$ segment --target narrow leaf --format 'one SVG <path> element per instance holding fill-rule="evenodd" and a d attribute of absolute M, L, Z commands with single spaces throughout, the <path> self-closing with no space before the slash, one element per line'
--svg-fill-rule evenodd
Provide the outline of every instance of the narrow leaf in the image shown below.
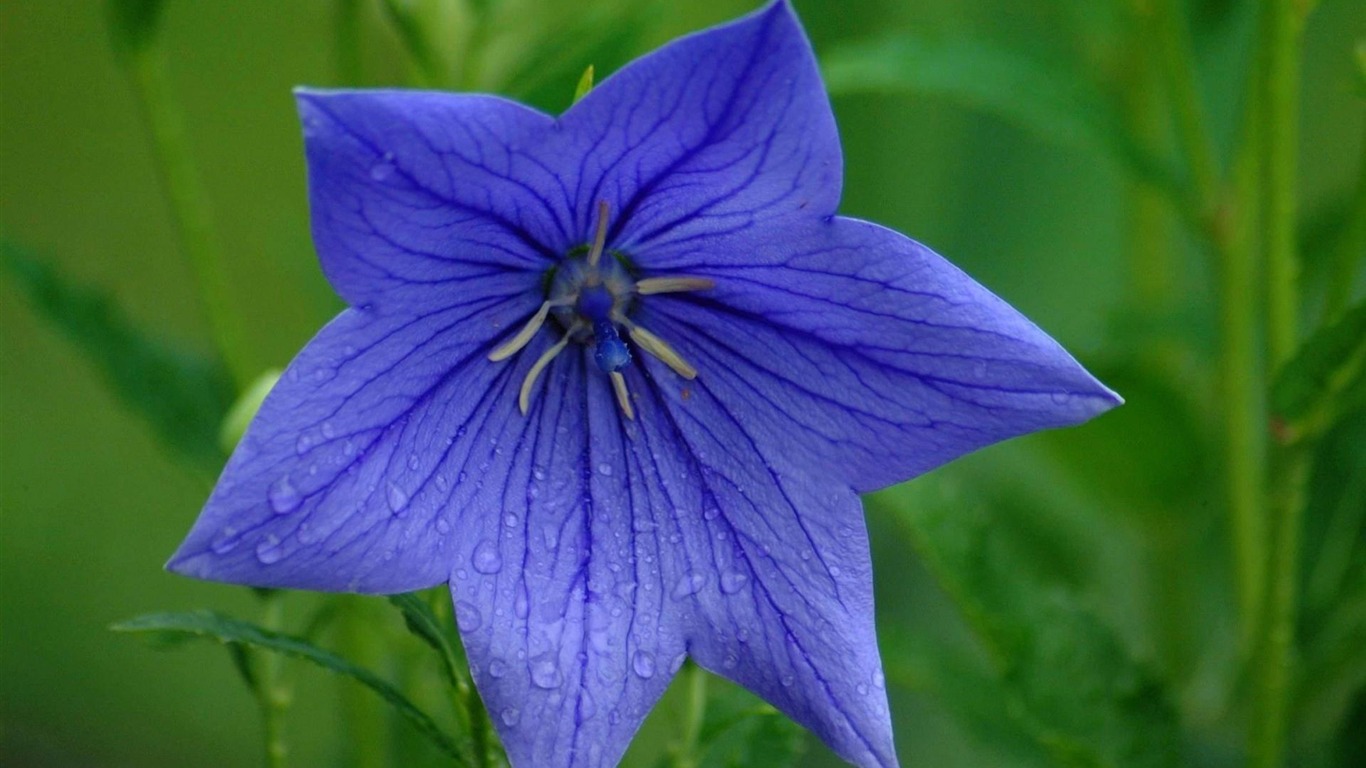
<path fill-rule="evenodd" d="M 467 685 L 460 663 L 450 639 L 443 628 L 443 624 L 437 617 L 425 599 L 418 593 L 405 593 L 388 597 L 389 602 L 401 611 L 408 630 L 438 652 L 449 681 L 453 688 L 464 689 Z"/>
<path fill-rule="evenodd" d="M 134 413 L 146 420 L 160 439 L 178 455 L 199 462 L 200 466 L 216 470 L 225 458 L 218 444 L 219 425 L 233 400 L 233 383 L 227 370 L 218 360 L 185 352 L 151 337 L 129 319 L 106 291 L 73 282 L 27 250 L 7 240 L 0 240 L 0 271 L 9 276 L 37 313 L 75 343 L 101 374 L 105 384 Z"/>
<path fill-rule="evenodd" d="M 1325 404 L 1351 380 L 1366 361 L 1366 300 L 1344 313 L 1337 322 L 1319 329 L 1304 343 L 1296 354 L 1278 373 L 1272 389 L 1272 404 L 1276 413 L 1291 419 L 1302 417 L 1313 409 Z"/>
<path fill-rule="evenodd" d="M 878 40 L 864 40 L 837 46 L 822 58 L 826 82 L 832 95 L 871 93 L 906 93 L 944 98 L 961 105 L 997 115 L 1049 141 L 1080 146 L 1106 155 L 1136 176 L 1165 189 L 1174 189 L 1173 173 L 1134 140 L 1112 104 L 1072 68 L 1046 64 L 1041 60 L 980 42 L 959 39 L 935 41 L 905 34 Z"/>
<path fill-rule="evenodd" d="M 987 648 L 1008 701 L 1018 702 L 1021 718 L 1019 725 L 1057 764 L 1157 768 L 1177 763 L 1178 726 L 1175 710 L 1160 679 L 1130 655 L 1120 637 L 1070 593 L 1031 575 L 1035 569 L 1019 555 L 1019 544 L 1008 540 L 1009 526 L 993 525 L 982 506 L 964 492 L 949 490 L 933 476 L 895 490 L 895 515 L 927 566 L 958 605 L 968 623 Z M 873 497 L 873 504 L 885 503 L 893 497 L 885 494 Z"/>
<path fill-rule="evenodd" d="M 572 102 L 576 103 L 589 93 L 594 84 L 594 66 L 590 64 L 586 69 L 578 82 Z"/>
<path fill-rule="evenodd" d="M 458 765 L 468 765 L 460 748 L 452 737 L 446 733 L 424 712 L 418 708 L 396 688 L 375 674 L 301 638 L 271 631 L 250 623 L 208 611 L 148 614 L 114 624 L 111 630 L 148 635 L 161 642 L 189 639 L 207 639 L 230 645 L 239 644 L 306 660 L 332 672 L 353 679 L 378 694 L 420 733 L 428 738 Z"/>

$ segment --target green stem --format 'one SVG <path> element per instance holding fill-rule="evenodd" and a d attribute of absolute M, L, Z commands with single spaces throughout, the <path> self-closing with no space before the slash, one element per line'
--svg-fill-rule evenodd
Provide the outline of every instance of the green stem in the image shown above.
<path fill-rule="evenodd" d="M 1189 26 L 1176 0 L 1157 0 L 1154 4 L 1157 45 L 1174 110 L 1178 140 L 1191 176 L 1201 219 L 1207 220 L 1214 216 L 1219 194 L 1219 171 L 1207 126 L 1197 81 L 1195 60 Z"/>
<path fill-rule="evenodd" d="M 258 370 L 251 360 L 242 326 L 233 311 L 222 254 L 213 226 L 209 206 L 201 185 L 160 49 L 154 42 L 130 51 L 126 62 L 151 139 L 159 173 L 168 198 L 183 252 L 188 259 L 201 296 L 215 343 L 240 390 L 245 390 Z"/>
<path fill-rule="evenodd" d="M 381 701 L 368 691 L 348 680 L 342 680 L 340 694 L 345 732 L 349 745 L 350 764 L 355 768 L 384 768 L 392 751 L 388 715 Z M 327 598 L 339 601 L 340 608 L 336 628 L 336 642 L 341 655 L 361 666 L 373 669 L 387 669 L 386 650 L 375 629 L 379 621 L 368 598 L 357 595 L 338 595 Z"/>
<path fill-rule="evenodd" d="M 1334 321 L 1347 306 L 1357 279 L 1357 272 L 1363 262 L 1361 254 L 1366 251 L 1366 140 L 1362 141 L 1363 152 L 1358 161 L 1358 173 L 1357 186 L 1348 213 L 1348 221 L 1343 232 L 1335 240 L 1324 307 L 1323 322 L 1328 323 Z"/>
<path fill-rule="evenodd" d="M 674 768 L 696 768 L 700 761 L 698 749 L 707 700 L 707 672 L 694 663 L 689 662 L 682 673 L 687 691 L 687 700 L 683 726 L 679 740 L 674 749 L 672 764 Z"/>
<path fill-rule="evenodd" d="M 255 653 L 257 661 L 257 696 L 263 724 L 265 755 L 265 763 L 268 768 L 284 768 L 288 752 L 284 732 L 284 715 L 290 703 L 291 696 L 288 688 L 282 681 L 282 668 L 283 660 L 278 653 L 260 650 Z M 278 632 L 283 629 L 283 594 L 275 591 L 262 592 L 263 611 L 261 626 L 268 630 Z"/>
<path fill-rule="evenodd" d="M 362 76 L 361 48 L 360 5 L 359 0 L 335 0 L 333 22 L 335 67 L 338 84 L 344 86 L 359 86 Z"/>
<path fill-rule="evenodd" d="M 1272 373 L 1292 357 L 1298 342 L 1298 279 L 1295 246 L 1300 47 L 1303 17 L 1294 0 L 1266 0 L 1263 10 L 1261 81 L 1265 110 L 1263 208 L 1262 229 L 1267 261 L 1267 365 Z M 1273 547 L 1270 553 L 1265 601 L 1254 660 L 1254 702 L 1251 727 L 1251 762 L 1258 768 L 1273 768 L 1282 764 L 1286 744 L 1290 672 L 1297 624 L 1300 538 L 1308 460 L 1302 445 L 1282 445 L 1275 448 L 1271 461 L 1269 528 Z"/>

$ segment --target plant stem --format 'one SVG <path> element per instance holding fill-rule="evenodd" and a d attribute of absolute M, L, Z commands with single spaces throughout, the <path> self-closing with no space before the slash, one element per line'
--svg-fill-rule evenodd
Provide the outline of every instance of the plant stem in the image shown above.
<path fill-rule="evenodd" d="M 265 755 L 265 763 L 268 768 L 284 768 L 288 752 L 284 732 L 284 715 L 290 703 L 290 692 L 281 680 L 282 658 L 274 652 L 259 650 L 254 653 L 258 663 L 257 696 L 263 724 Z M 265 629 L 277 632 L 283 630 L 283 594 L 275 591 L 262 591 L 263 612 L 261 624 Z"/>
<path fill-rule="evenodd" d="M 689 662 L 682 673 L 687 689 L 687 700 L 683 726 L 679 741 L 675 744 L 672 764 L 674 768 L 695 768 L 699 763 L 699 756 L 697 752 L 707 702 L 707 673 L 694 663 Z"/>
<path fill-rule="evenodd" d="M 335 75 L 339 85 L 354 87 L 359 85 L 362 77 L 360 15 L 360 0 L 335 0 L 333 18 Z"/>
<path fill-rule="evenodd" d="M 1303 17 L 1294 0 L 1267 0 L 1263 6 L 1261 80 L 1265 111 L 1263 239 L 1267 257 L 1267 364 L 1271 375 L 1293 356 L 1298 340 L 1299 295 L 1295 245 L 1300 46 Z M 1265 601 L 1253 664 L 1254 688 L 1250 746 L 1251 764 L 1259 768 L 1273 768 L 1282 764 L 1286 741 L 1291 665 L 1297 625 L 1301 528 L 1308 461 L 1304 445 L 1276 445 L 1271 458 L 1269 526 L 1273 547 L 1270 553 Z"/>
<path fill-rule="evenodd" d="M 1215 214 L 1219 193 L 1219 172 L 1211 139 L 1205 121 L 1197 80 L 1194 52 L 1188 24 L 1176 0 L 1155 0 L 1157 42 L 1167 84 L 1174 108 L 1178 141 L 1190 172 L 1201 219 L 1208 221 Z"/>
<path fill-rule="evenodd" d="M 202 299 L 214 340 L 240 391 L 244 391 L 258 371 L 250 357 L 243 330 L 237 316 L 233 313 L 221 249 L 214 231 L 210 211 L 186 137 L 182 120 L 165 67 L 161 49 L 156 43 L 149 43 L 130 52 L 126 62 L 150 136 L 159 174 L 166 192 L 184 254 L 188 259 Z"/>

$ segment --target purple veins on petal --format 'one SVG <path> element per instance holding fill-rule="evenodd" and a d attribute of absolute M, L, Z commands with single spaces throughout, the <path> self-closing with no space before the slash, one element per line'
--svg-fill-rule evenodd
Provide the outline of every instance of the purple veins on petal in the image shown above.
<path fill-rule="evenodd" d="M 265 402 L 169 568 L 191 576 L 254 585 L 387 594 L 447 583 L 473 676 L 515 766 L 611 766 L 687 658 L 748 688 L 820 736 L 835 752 L 860 767 L 897 765 L 875 632 L 868 544 L 857 493 L 907 479 L 982 446 L 1026 432 L 1081 422 L 1120 402 L 1039 328 L 930 250 L 880 226 L 835 216 L 843 171 L 834 121 L 809 44 L 788 3 L 778 1 L 743 19 L 672 43 L 605 80 L 558 119 L 500 98 L 412 91 L 300 91 L 314 239 L 326 277 L 350 306 L 303 349 Z"/>

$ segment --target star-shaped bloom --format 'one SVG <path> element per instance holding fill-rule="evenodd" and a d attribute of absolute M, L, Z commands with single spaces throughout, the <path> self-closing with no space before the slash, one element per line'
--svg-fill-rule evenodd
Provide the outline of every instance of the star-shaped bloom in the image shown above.
<path fill-rule="evenodd" d="M 495 96 L 400 91 L 301 91 L 314 238 L 326 277 L 350 306 L 302 350 L 265 402 L 169 568 L 195 577 L 254 585 L 368 593 L 397 593 L 447 582 L 476 683 L 515 767 L 612 765 L 686 657 L 756 692 L 861 767 L 896 764 L 874 626 L 869 548 L 858 494 L 914 477 L 967 452 L 1024 432 L 1082 422 L 1119 401 L 1031 322 L 926 247 L 879 226 L 835 215 L 841 189 L 841 156 L 834 119 L 808 42 L 786 1 L 731 23 L 680 40 L 625 67 L 557 119 Z"/>

